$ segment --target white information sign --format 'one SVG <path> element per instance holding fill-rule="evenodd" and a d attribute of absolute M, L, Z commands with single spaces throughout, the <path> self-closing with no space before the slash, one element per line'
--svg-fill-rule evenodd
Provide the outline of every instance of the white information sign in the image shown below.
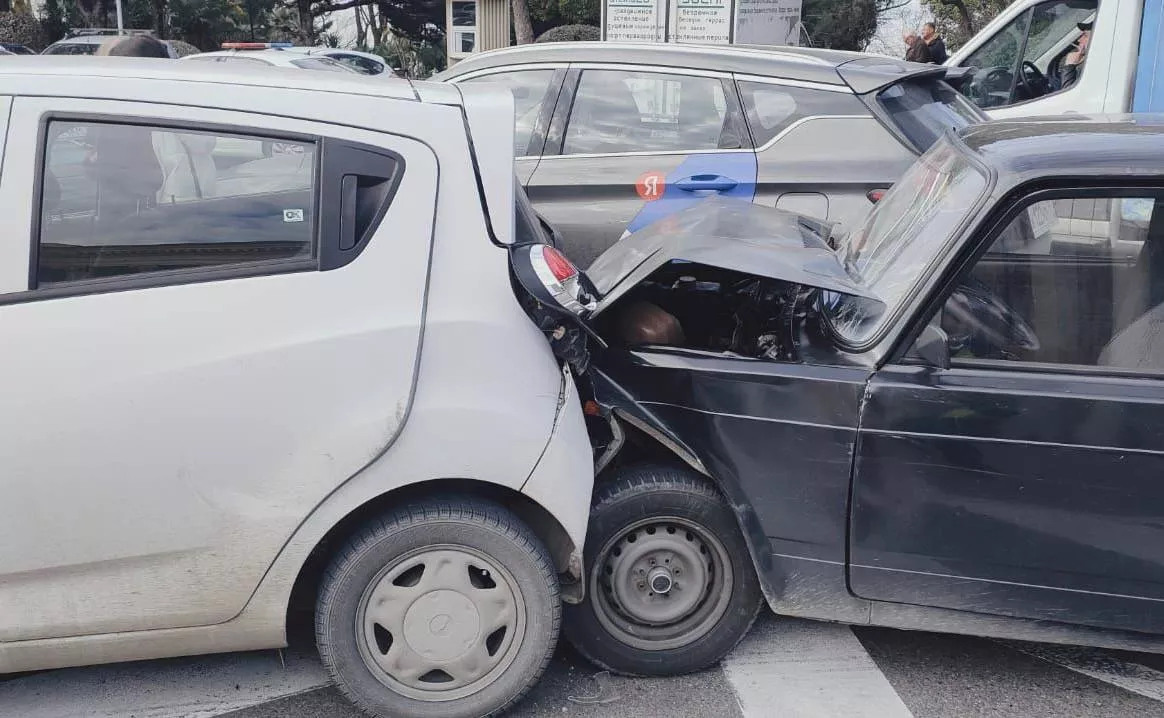
<path fill-rule="evenodd" d="M 801 23 L 802 0 L 602 0 L 602 39 L 612 41 L 635 42 L 668 42 L 714 44 L 799 45 Z"/>
<path fill-rule="evenodd" d="M 606 0 L 603 6 L 603 39 L 611 41 L 636 42 L 646 42 L 663 41 L 665 31 L 661 6 L 667 0 Z"/>
<path fill-rule="evenodd" d="M 730 0 L 672 0 L 674 11 L 673 19 L 669 34 L 668 40 L 681 43 L 728 44 L 731 40 L 731 7 Z"/>
<path fill-rule="evenodd" d="M 736 0 L 734 43 L 749 44 L 794 46 L 799 44 L 802 4 L 802 0 Z"/>

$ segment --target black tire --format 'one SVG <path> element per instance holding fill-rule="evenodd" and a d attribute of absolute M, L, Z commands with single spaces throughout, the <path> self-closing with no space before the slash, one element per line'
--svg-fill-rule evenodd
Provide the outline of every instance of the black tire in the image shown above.
<path fill-rule="evenodd" d="M 585 552 L 587 576 L 586 599 L 582 604 L 567 607 L 563 631 L 571 644 L 592 663 L 616 673 L 635 676 L 678 675 L 697 671 L 716 664 L 742 640 L 756 619 L 764 598 L 749 552 L 731 508 L 710 482 L 689 470 L 653 465 L 626 468 L 597 491 L 591 513 Z M 680 559 L 702 558 L 728 568 L 717 575 L 714 566 L 699 577 L 697 567 L 686 574 L 694 583 L 695 593 L 679 595 L 681 575 L 676 572 L 665 594 L 652 592 L 651 575 L 664 569 L 660 561 L 676 561 L 666 571 L 691 564 Z M 657 610 L 670 611 L 693 604 L 688 619 L 644 621 L 642 614 Z M 614 582 L 625 586 L 616 595 Z M 668 553 L 670 545 L 678 547 L 679 553 Z M 683 599 L 678 604 L 667 603 L 674 598 Z M 649 562 L 651 574 L 642 574 Z"/>
<path fill-rule="evenodd" d="M 397 510 L 367 524 L 339 550 L 323 576 L 316 611 L 316 640 L 322 661 L 339 690 L 366 713 L 387 718 L 479 718 L 499 714 L 519 700 L 541 676 L 556 647 L 561 619 L 558 580 L 549 553 L 533 533 L 510 511 L 488 502 L 470 498 L 427 501 Z M 489 633 L 485 610 L 497 610 L 508 624 Z M 478 678 L 470 679 L 482 666 L 499 661 Z M 419 675 L 434 660 L 436 668 Z M 409 669 L 400 667 L 406 655 Z M 397 626 L 395 634 L 383 625 Z"/>

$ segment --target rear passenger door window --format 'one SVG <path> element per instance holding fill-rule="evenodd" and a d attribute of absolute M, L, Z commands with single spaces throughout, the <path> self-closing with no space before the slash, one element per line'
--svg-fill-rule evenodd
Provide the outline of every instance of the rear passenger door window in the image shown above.
<path fill-rule="evenodd" d="M 583 70 L 576 91 L 565 134 L 562 150 L 563 155 L 638 152 L 683 152 L 737 149 L 742 146 L 741 134 L 729 106 L 724 81 L 714 77 L 619 70 Z"/>
<path fill-rule="evenodd" d="M 121 278 L 174 270 L 201 270 L 254 264 L 310 262 L 315 255 L 316 144 L 312 141 L 132 124 L 55 120 L 47 124 L 34 276 L 36 288 L 100 279 Z"/>
<path fill-rule="evenodd" d="M 861 116 L 869 114 L 863 104 L 851 94 L 796 86 L 749 81 L 738 82 L 741 98 L 750 131 L 757 148 L 762 148 L 794 124 L 810 117 L 849 116 Z"/>
<path fill-rule="evenodd" d="M 556 98 L 561 79 L 553 69 L 536 69 L 534 70 L 507 71 L 470 78 L 461 82 L 477 85 L 485 85 L 507 89 L 513 94 L 515 126 L 514 150 L 517 157 L 540 154 L 545 130 L 537 130 L 548 122 L 548 115 Z M 546 108 L 547 100 L 551 106 Z M 534 142 L 535 136 L 540 141 Z"/>

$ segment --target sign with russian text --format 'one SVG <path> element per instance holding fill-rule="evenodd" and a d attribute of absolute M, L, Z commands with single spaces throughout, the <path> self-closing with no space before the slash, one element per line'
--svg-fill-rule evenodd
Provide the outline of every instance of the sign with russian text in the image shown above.
<path fill-rule="evenodd" d="M 802 0 L 602 0 L 602 39 L 610 41 L 635 42 L 664 42 L 717 44 L 799 45 Z"/>
<path fill-rule="evenodd" d="M 602 36 L 604 40 L 628 42 L 652 42 L 664 40 L 665 27 L 659 5 L 667 0 L 605 0 L 603 7 L 603 31 Z"/>

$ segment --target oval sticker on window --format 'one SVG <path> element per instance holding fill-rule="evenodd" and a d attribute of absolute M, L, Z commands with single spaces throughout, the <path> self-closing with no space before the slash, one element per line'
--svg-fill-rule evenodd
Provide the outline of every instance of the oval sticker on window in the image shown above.
<path fill-rule="evenodd" d="M 287 223 L 295 223 L 304 221 L 304 210 L 300 209 L 283 209 L 283 221 Z"/>

